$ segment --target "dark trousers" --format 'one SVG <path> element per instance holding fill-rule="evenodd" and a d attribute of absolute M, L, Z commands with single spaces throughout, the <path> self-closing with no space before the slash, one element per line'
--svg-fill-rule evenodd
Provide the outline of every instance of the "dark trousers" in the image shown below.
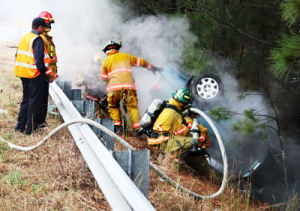
<path fill-rule="evenodd" d="M 23 97 L 22 101 L 20 105 L 20 109 L 18 117 L 18 122 L 15 129 L 24 130 L 30 133 L 36 127 L 40 124 L 44 123 L 46 118 L 47 113 L 49 82 L 44 78 L 46 77 L 41 75 L 37 77 L 32 79 L 25 78 L 21 78 L 23 89 Z"/>

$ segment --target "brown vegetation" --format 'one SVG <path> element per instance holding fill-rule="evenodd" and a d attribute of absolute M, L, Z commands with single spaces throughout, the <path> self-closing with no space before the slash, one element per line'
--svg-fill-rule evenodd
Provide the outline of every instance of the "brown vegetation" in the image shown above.
<path fill-rule="evenodd" d="M 23 152 L 8 148 L 6 144 L 0 142 L 0 210 L 111 210 L 75 144 L 68 130 L 64 129 L 43 145 L 33 151 Z M 206 201 L 196 200 L 159 178 L 155 173 L 150 171 L 149 198 L 152 205 L 158 210 L 269 210 L 269 206 L 264 204 L 252 201 L 247 193 L 242 193 L 231 187 L 227 187 L 224 193 L 215 199 Z M 48 116 L 48 127 L 38 131 L 31 136 L 27 136 L 14 132 L 14 128 L 21 98 L 21 82 L 13 75 L 14 55 L 15 51 L 14 44 L 0 44 L 0 80 L 1 84 L 0 93 L 0 108 L 8 111 L 8 115 L 0 114 L 0 137 L 16 144 L 26 146 L 35 144 L 61 123 L 59 118 Z M 200 177 L 188 168 L 175 168 L 166 159 L 162 160 L 156 156 L 156 160 L 152 160 L 170 177 L 196 192 L 202 194 L 212 194 L 217 190 L 220 182 L 215 177 L 207 178 Z M 147 147 L 145 141 L 131 137 L 122 137 L 137 148 L 142 149 Z M 122 146 L 115 146 L 121 150 Z"/>

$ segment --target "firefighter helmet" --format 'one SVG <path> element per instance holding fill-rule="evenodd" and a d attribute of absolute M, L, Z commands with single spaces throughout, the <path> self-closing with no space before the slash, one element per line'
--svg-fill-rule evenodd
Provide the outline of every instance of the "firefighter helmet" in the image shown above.
<path fill-rule="evenodd" d="M 173 94 L 173 98 L 185 104 L 191 104 L 193 100 L 192 95 L 189 89 L 185 88 L 181 88 L 179 89 L 174 93 Z"/>
<path fill-rule="evenodd" d="M 122 46 L 121 40 L 119 43 L 118 43 L 114 41 L 110 40 L 111 41 L 108 41 L 105 45 L 103 49 L 103 52 L 106 53 L 106 51 L 113 49 L 119 50 Z"/>
<path fill-rule="evenodd" d="M 43 18 L 46 24 L 49 26 L 53 23 L 54 23 L 54 20 L 52 14 L 46 11 L 42 11 L 39 15 L 38 17 Z"/>

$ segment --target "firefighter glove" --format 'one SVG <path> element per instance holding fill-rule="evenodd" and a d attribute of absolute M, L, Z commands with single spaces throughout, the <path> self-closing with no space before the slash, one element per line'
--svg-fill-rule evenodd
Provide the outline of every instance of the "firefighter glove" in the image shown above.
<path fill-rule="evenodd" d="M 201 142 L 205 142 L 206 138 L 205 135 L 201 134 L 199 138 L 200 143 Z"/>
<path fill-rule="evenodd" d="M 198 148 L 196 147 L 198 147 L 199 140 L 197 139 L 192 139 L 191 143 L 192 147 Z"/>
<path fill-rule="evenodd" d="M 159 67 L 153 66 L 152 66 L 150 70 L 151 71 L 155 74 L 157 72 L 161 72 L 163 69 Z"/>

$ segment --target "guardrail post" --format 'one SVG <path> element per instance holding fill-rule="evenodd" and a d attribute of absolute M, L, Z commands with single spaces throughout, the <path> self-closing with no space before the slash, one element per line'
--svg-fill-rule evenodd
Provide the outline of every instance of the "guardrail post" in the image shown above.
<path fill-rule="evenodd" d="M 78 111 L 82 116 L 85 116 L 85 112 L 84 101 L 82 100 L 75 100 L 70 102 L 72 102 L 72 103 Z"/>
<path fill-rule="evenodd" d="M 85 114 L 86 118 L 94 119 L 95 113 L 95 102 L 92 100 L 84 100 L 84 102 Z"/>
<path fill-rule="evenodd" d="M 87 124 L 73 124 L 68 127 L 77 145 L 89 168 L 102 191 L 112 210 L 151 210 L 155 210 L 151 204 L 124 171 L 113 157 L 111 152 L 109 152 L 99 139 Z M 80 114 L 55 82 L 50 84 L 49 92 L 52 99 L 58 108 L 62 117 L 66 123 L 75 119 L 82 119 Z"/>
<path fill-rule="evenodd" d="M 102 137 L 103 142 L 107 149 L 111 151 L 114 151 L 114 142 L 115 142 L 113 138 L 105 133 L 103 133 L 100 129 L 93 127 L 92 128 L 93 130 L 96 135 Z M 112 131 L 114 130 L 114 127 L 113 120 L 109 119 L 102 119 L 96 118 L 98 119 L 94 119 L 94 121 L 100 124 L 101 124 Z"/>
<path fill-rule="evenodd" d="M 77 101 L 82 100 L 82 90 L 80 89 L 72 89 L 72 96 L 70 100 Z"/>
<path fill-rule="evenodd" d="M 56 80 L 57 85 L 63 90 L 70 90 L 72 87 L 72 82 L 70 81 L 62 81 L 58 80 L 57 82 Z"/>
<path fill-rule="evenodd" d="M 149 150 L 129 150 L 127 151 L 115 151 L 114 150 L 113 155 L 116 160 L 122 168 L 146 197 L 148 197 L 149 175 Z"/>
<path fill-rule="evenodd" d="M 59 86 L 70 100 L 72 99 L 72 90 L 71 92 L 72 86 L 72 82 L 70 81 L 57 81 L 58 86 Z"/>

